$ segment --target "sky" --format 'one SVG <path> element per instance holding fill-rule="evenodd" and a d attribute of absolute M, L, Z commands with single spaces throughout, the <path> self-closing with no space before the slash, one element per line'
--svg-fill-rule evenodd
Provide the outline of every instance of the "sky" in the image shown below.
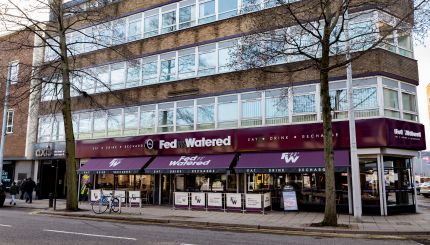
<path fill-rule="evenodd" d="M 430 36 L 422 43 L 417 43 L 414 48 L 415 59 L 419 60 L 418 61 L 419 73 L 420 84 L 417 89 L 418 97 L 418 107 L 420 119 L 420 122 L 424 124 L 426 132 L 426 140 L 427 150 L 430 150 L 430 125 L 429 118 L 428 103 L 426 93 L 426 87 L 430 82 Z"/>

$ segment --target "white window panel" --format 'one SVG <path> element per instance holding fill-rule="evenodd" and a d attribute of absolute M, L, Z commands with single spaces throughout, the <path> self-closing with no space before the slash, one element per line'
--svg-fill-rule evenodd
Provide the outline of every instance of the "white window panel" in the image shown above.
<path fill-rule="evenodd" d="M 18 82 L 19 65 L 19 61 L 16 61 L 9 63 L 8 68 L 8 79 L 10 83 L 10 84 L 14 84 Z"/>
<path fill-rule="evenodd" d="M 199 24 L 203 24 L 217 20 L 216 19 L 216 15 L 215 0 L 199 0 Z"/>
<path fill-rule="evenodd" d="M 181 1 L 179 4 L 179 29 L 182 29 L 191 27 L 196 25 L 196 7 L 195 5 L 196 1 L 194 0 L 187 0 L 185 1 Z"/>
<path fill-rule="evenodd" d="M 132 41 L 137 40 L 142 38 L 142 14 L 139 13 L 128 17 L 127 39 L 128 41 Z"/>
<path fill-rule="evenodd" d="M 14 119 L 14 110 L 8 110 L 7 112 L 6 119 L 7 117 L 6 122 L 6 133 L 9 134 L 13 133 Z"/>

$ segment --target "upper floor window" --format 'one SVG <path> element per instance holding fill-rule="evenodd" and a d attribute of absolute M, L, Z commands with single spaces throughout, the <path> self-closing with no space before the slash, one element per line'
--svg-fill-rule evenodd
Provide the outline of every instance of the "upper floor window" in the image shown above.
<path fill-rule="evenodd" d="M 19 61 L 16 61 L 9 63 L 8 68 L 8 76 L 7 78 L 10 83 L 10 84 L 14 84 L 18 82 L 18 77 L 19 65 Z"/>
<path fill-rule="evenodd" d="M 9 110 L 7 113 L 7 118 L 6 133 L 8 134 L 13 133 L 14 114 L 14 110 Z"/>

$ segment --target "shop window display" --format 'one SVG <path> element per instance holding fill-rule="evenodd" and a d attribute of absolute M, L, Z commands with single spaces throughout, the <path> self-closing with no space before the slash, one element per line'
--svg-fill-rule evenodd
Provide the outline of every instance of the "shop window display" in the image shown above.
<path fill-rule="evenodd" d="M 380 199 L 379 184 L 378 177 L 377 158 L 372 158 L 368 159 L 359 159 L 360 167 L 360 177 L 362 198 L 363 212 L 378 212 L 379 214 Z"/>

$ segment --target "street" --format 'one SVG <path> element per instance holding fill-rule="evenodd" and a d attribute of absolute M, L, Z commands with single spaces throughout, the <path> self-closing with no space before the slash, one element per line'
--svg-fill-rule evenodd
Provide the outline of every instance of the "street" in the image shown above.
<path fill-rule="evenodd" d="M 98 221 L 60 218 L 33 214 L 31 209 L 6 207 L 0 209 L 0 244 L 120 244 L 233 244 L 313 244 L 358 244 L 381 245 L 385 244 L 389 245 L 404 244 L 419 244 L 424 242 L 417 243 L 413 241 L 399 240 L 371 240 L 344 238 L 337 238 L 302 236 L 278 235 L 270 234 L 238 232 L 229 232 L 219 231 L 176 228 L 166 226 L 144 225 L 140 225 Z"/>

